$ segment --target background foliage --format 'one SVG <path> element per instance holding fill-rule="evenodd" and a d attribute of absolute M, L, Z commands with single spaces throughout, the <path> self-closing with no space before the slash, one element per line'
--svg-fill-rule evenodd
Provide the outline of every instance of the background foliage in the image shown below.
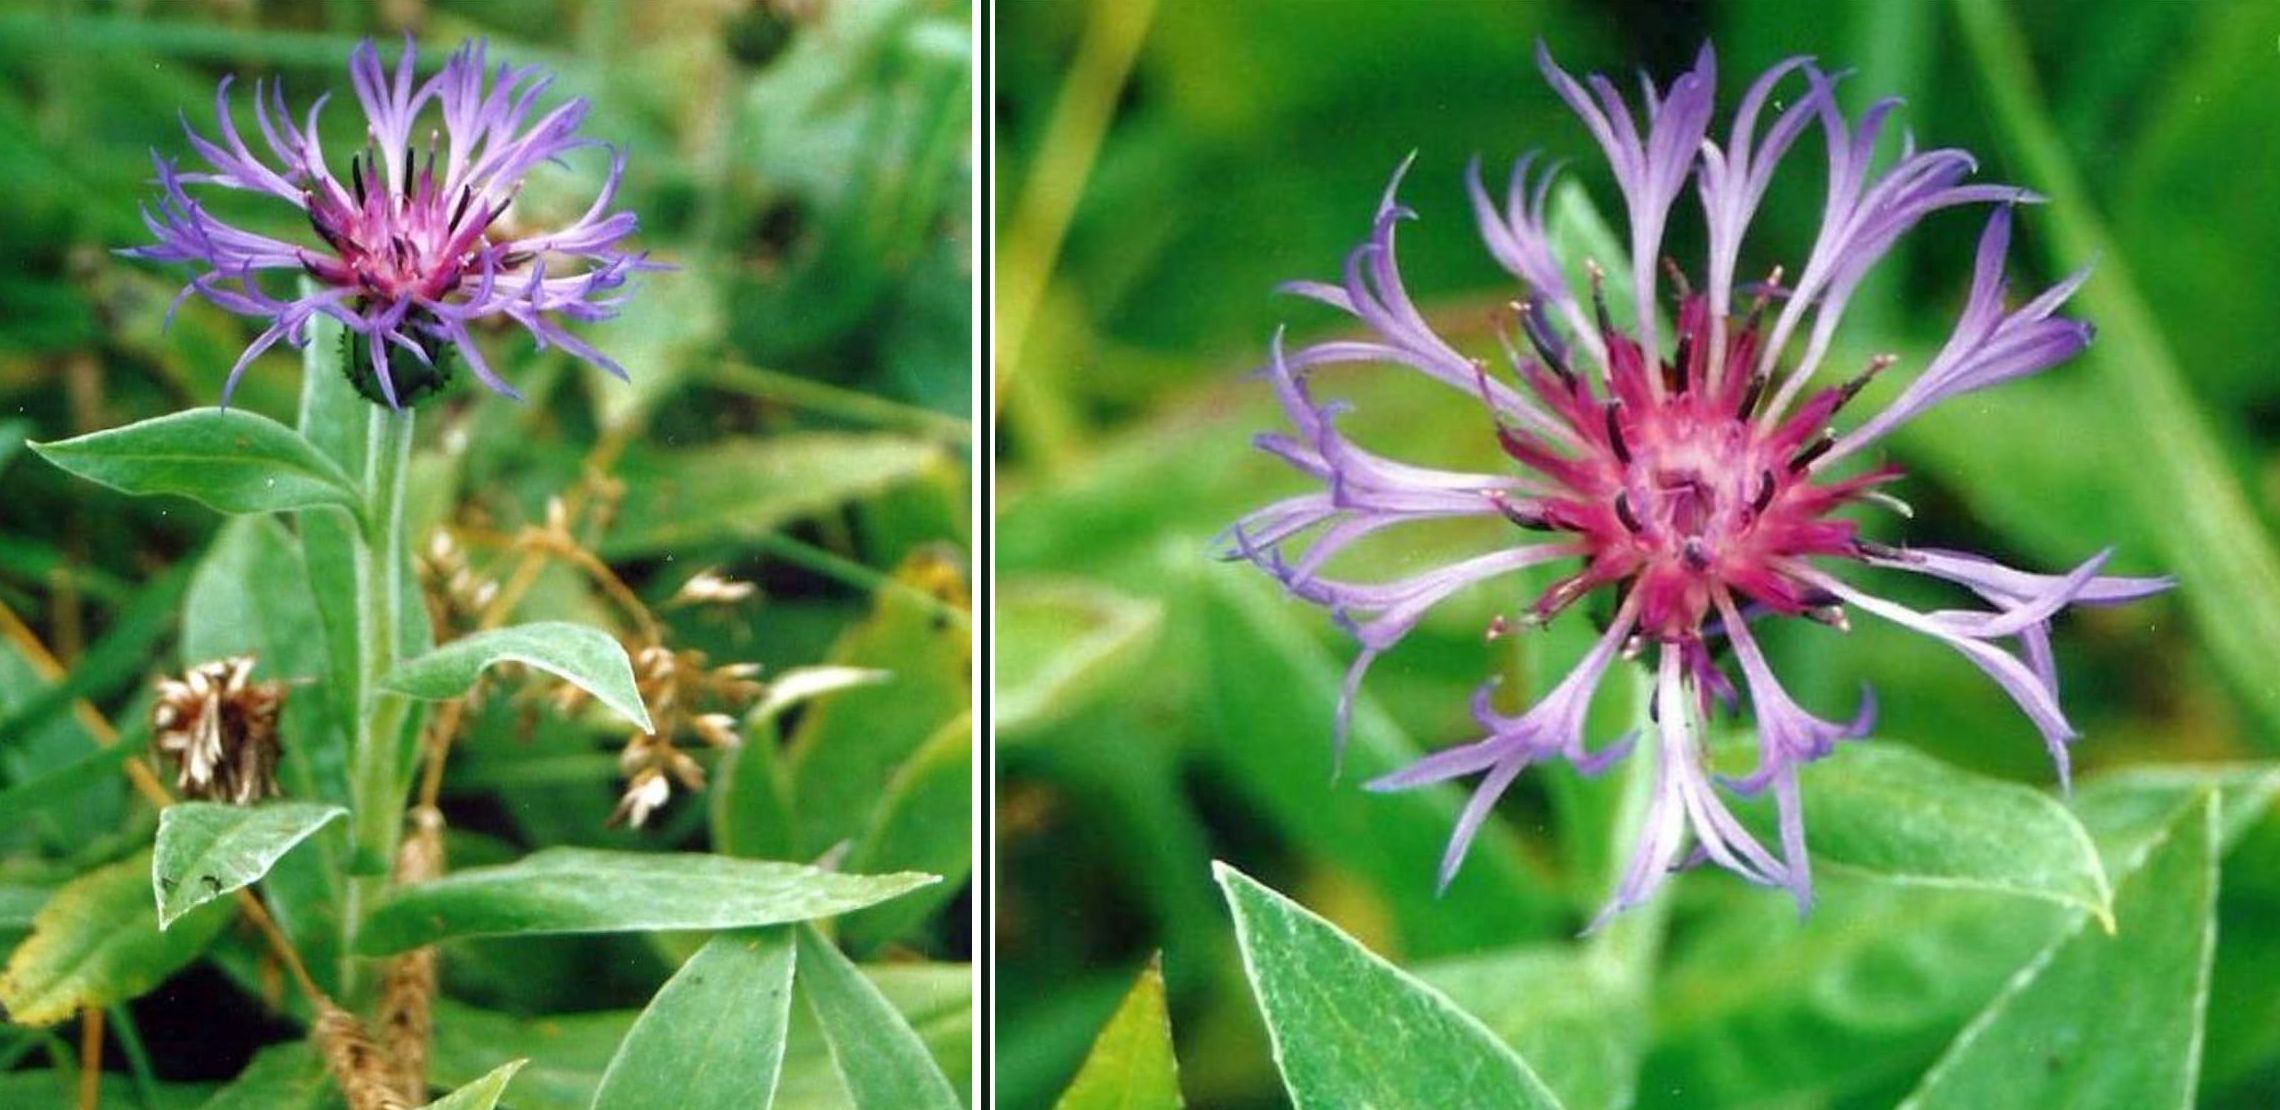
<path fill-rule="evenodd" d="M 954 0 L 859 3 L 743 0 L 158 4 L 31 0 L 0 5 L 0 171 L 11 183 L 0 239 L 0 649 L 0 943 L 14 950 L 34 924 L 80 914 L 92 936 L 150 920 L 152 811 L 126 791 L 117 768 L 148 743 L 151 679 L 252 641 L 271 676 L 316 677 L 326 656 L 311 606 L 344 587 L 302 578 L 291 535 L 268 520 L 226 520 L 189 500 L 128 498 L 68 476 L 18 448 L 213 402 L 249 326 L 196 301 L 162 334 L 161 316 L 184 275 L 121 260 L 110 251 L 142 241 L 152 149 L 189 159 L 177 112 L 210 133 L 214 82 L 234 72 L 240 111 L 254 76 L 281 77 L 297 107 L 329 88 L 328 142 L 356 142 L 345 60 L 359 39 L 416 30 L 429 68 L 465 37 L 488 37 L 492 59 L 544 65 L 557 79 L 548 99 L 590 97 L 589 134 L 630 148 L 623 206 L 641 216 L 639 244 L 678 269 L 640 279 L 624 318 L 582 332 L 632 371 L 629 387 L 507 337 L 490 357 L 531 399 L 520 406 L 466 385 L 423 412 L 410 494 L 415 552 L 447 530 L 477 575 L 504 581 L 525 556 L 513 539 L 569 494 L 577 533 L 663 621 L 673 646 L 764 666 L 763 678 L 828 661 L 892 674 L 750 722 L 740 751 L 693 751 L 711 775 L 707 794 L 681 790 L 642 830 L 604 827 L 621 790 L 618 729 L 541 711 L 510 684 L 469 716 L 442 792 L 452 869 L 507 863 L 539 850 L 617 930 L 631 927 L 616 904 L 705 877 L 662 868 L 618 878 L 574 849 L 699 852 L 944 875 L 947 881 L 837 921 L 834 937 L 641 932 L 447 941 L 432 1074 L 442 1087 L 471 1083 L 518 1057 L 507 1106 L 587 1106 L 617 1057 L 604 1104 L 745 1104 L 731 1073 L 688 1087 L 689 1070 L 727 1050 L 704 1032 L 771 1042 L 782 1056 L 779 1105 L 905 1105 L 937 1069 L 964 1091 L 970 1052 L 970 630 L 971 56 L 968 6 Z M 195 1106 L 235 1076 L 241 1103 L 320 1102 L 293 1007 L 256 934 L 212 904 L 177 921 L 159 949 L 99 961 L 148 973 L 100 986 L 105 1105 Z M 80 1088 L 83 1039 L 69 1026 L 0 1028 L 0 1104 L 68 1105 Z M 531 918 L 480 887 L 454 886 L 386 920 L 367 942 L 404 948 L 449 919 L 453 935 L 528 930 Z M 621 627 L 626 614 L 569 564 L 544 563 L 512 617 Z M 293 423 L 302 363 L 282 347 L 252 367 L 234 406 Z M 604 168 L 600 157 L 534 178 L 524 204 L 585 204 Z M 759 587 L 735 604 L 671 605 L 676 589 L 706 568 Z M 314 745 L 329 689 L 290 698 L 285 744 Z M 262 892 L 287 917 L 303 848 L 288 852 Z M 704 927 L 667 897 L 648 927 Z M 247 212 L 276 235 L 306 238 L 279 210 Z M 782 1009 L 795 947 L 803 1005 Z M 338 786 L 288 781 L 289 790 L 330 797 Z"/>
<path fill-rule="evenodd" d="M 2267 664 L 2280 598 L 2273 539 L 2280 285 L 2280 165 L 2259 137 L 2263 102 L 2280 74 L 2280 9 L 2266 3 L 1992 2 L 1814 5 L 1776 1 L 1363 4 L 1005 4 L 999 14 L 1000 632 L 1001 1079 L 1005 1106 L 1047 1106 L 1085 1069 L 1071 1103 L 1109 1072 L 1163 1089 L 1151 957 L 1159 951 L 1180 1088 L 1193 1105 L 1354 1104 L 1321 1012 L 1376 1031 L 1349 1049 L 1375 1083 L 1408 1066 L 1431 1076 L 1506 1075 L 1491 1103 L 1516 1105 L 1542 1082 L 1567 1105 L 1888 1105 L 1912 1092 L 1927 1105 L 2263 1104 L 2280 1092 L 2279 828 L 2267 819 L 2280 701 Z M 1713 39 L 1727 105 L 1749 75 L 1794 52 L 1851 70 L 1846 108 L 1898 94 L 1918 143 L 1971 149 L 1985 179 L 2023 183 L 2054 202 L 2025 212 L 2012 266 L 2020 287 L 2098 260 L 2076 308 L 2102 331 L 2075 364 L 1936 410 L 1890 444 L 1917 517 L 1887 538 L 1986 550 L 2011 562 L 2062 568 L 2115 544 L 2113 571 L 2180 575 L 2172 597 L 2069 618 L 2059 638 L 2081 786 L 2065 807 L 2035 807 L 2095 845 L 2120 931 L 2108 938 L 2090 911 L 2005 890 L 1913 886 L 1885 862 L 1819 868 L 1821 905 L 1801 924 L 1786 901 L 1717 873 L 1686 877 L 1652 910 L 1584 945 L 1572 937 L 1603 894 L 1615 797 L 1552 773 L 1523 776 L 1444 898 L 1430 877 L 1461 794 L 1366 795 L 1357 784 L 1413 754 L 1469 738 L 1464 694 L 1494 670 L 1523 696 L 1583 648 L 1575 626 L 1487 650 L 1478 635 L 1498 591 L 1454 604 L 1372 672 L 1343 777 L 1330 777 L 1329 716 L 1349 643 L 1314 608 L 1285 600 L 1255 571 L 1210 561 L 1211 538 L 1244 510 L 1299 487 L 1247 439 L 1280 423 L 1263 386 L 1243 379 L 1281 323 L 1303 338 L 1344 324 L 1271 286 L 1336 274 L 1397 162 L 1417 152 L 1402 198 L 1423 217 L 1402 235 L 1403 267 L 1429 318 L 1474 351 L 1510 286 L 1476 239 L 1460 180 L 1472 154 L 1495 166 L 1532 147 L 1574 159 L 1588 194 L 1612 211 L 1615 195 L 1586 133 L 1537 77 L 1529 54 L 1540 35 L 1572 69 L 1670 74 Z M 1804 703 L 1830 711 L 1870 680 L 1884 708 L 1876 746 L 1924 751 L 1940 795 L 2006 778 L 2050 795 L 2051 771 L 2032 730 L 1977 672 L 1929 644 L 1864 622 L 1840 642 L 1783 634 L 1770 647 Z M 1919 367 L 1960 304 L 1978 223 L 1950 212 L 1909 237 L 1849 313 L 1837 366 L 1889 349 Z M 1355 400 L 1351 431 L 1394 457 L 1496 465 L 1461 433 L 1477 415 L 1401 374 L 1355 368 L 1324 379 L 1323 396 Z M 1759 216 L 1745 267 L 1801 256 L 1819 219 L 1819 138 L 1806 139 Z M 1993 830 L 1991 859 L 2049 847 L 2020 823 Z M 1808 785 L 1816 822 L 1836 812 L 1844 784 Z M 1338 946 L 1354 939 L 1399 967 L 1375 966 Z M 1350 984 L 1309 1008 L 1304 982 Z M 1327 937 L 1284 894 L 1335 925 Z"/>

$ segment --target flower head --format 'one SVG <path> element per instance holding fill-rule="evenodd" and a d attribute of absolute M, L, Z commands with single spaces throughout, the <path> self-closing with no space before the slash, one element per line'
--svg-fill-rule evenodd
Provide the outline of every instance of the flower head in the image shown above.
<path fill-rule="evenodd" d="M 1701 205 L 1707 249 L 1694 284 L 1676 264 L 1634 266 L 1625 291 L 1641 310 L 1629 331 L 1615 325 L 1597 263 L 1558 257 L 1545 227 L 1551 174 L 1522 157 L 1500 199 L 1471 171 L 1472 206 L 1488 250 L 1520 282 L 1504 340 L 1504 375 L 1435 334 L 1407 294 L 1395 259 L 1399 172 L 1338 283 L 1295 282 L 1285 288 L 1354 316 L 1369 334 L 1286 351 L 1278 336 L 1266 372 L 1295 432 L 1260 436 L 1259 444 L 1323 486 L 1255 511 L 1231 529 L 1231 553 L 1266 569 L 1297 596 L 1323 606 L 1361 642 L 1338 712 L 1339 743 L 1362 675 L 1438 604 L 1462 589 L 1527 567 L 1572 561 L 1573 567 L 1523 609 L 1521 624 L 1544 624 L 1595 591 L 1614 594 L 1612 623 L 1569 677 L 1517 718 L 1494 713 L 1485 687 L 1473 706 L 1481 737 L 1369 784 L 1388 791 L 1482 774 L 1442 863 L 1445 885 L 1497 798 L 1529 763 L 1558 759 L 1595 773 L 1631 750 L 1630 738 L 1594 749 L 1584 732 L 1586 710 L 1615 657 L 1655 653 L 1655 792 L 1637 847 L 1608 913 L 1643 901 L 1672 869 L 1704 859 L 1810 902 L 1797 769 L 1871 727 L 1872 700 L 1844 719 L 1822 719 L 1793 700 L 1776 678 L 1751 629 L 1754 622 L 1794 616 L 1843 629 L 1854 608 L 1940 639 L 1991 676 L 2040 729 L 2064 779 L 2073 729 L 2059 708 L 2048 623 L 2066 604 L 2116 604 L 2168 589 L 2170 580 L 2102 576 L 2103 553 L 2065 575 L 2028 574 L 1971 554 L 1876 544 L 1843 512 L 1866 504 L 1906 509 L 1885 491 L 1901 469 L 1855 461 L 1891 429 L 1941 400 L 2049 368 L 2084 349 L 2092 328 L 2055 312 L 2086 276 L 2080 273 L 2013 308 L 2002 274 L 2015 206 L 2037 199 L 2013 187 L 1966 182 L 1974 161 L 1960 150 L 1904 150 L 1890 165 L 1871 165 L 1893 100 L 1849 121 L 1835 104 L 1835 79 L 1800 58 L 1773 67 L 1746 90 L 1723 142 L 1710 136 L 1716 70 L 1710 49 L 1666 90 L 1646 81 L 1640 115 L 1605 77 L 1576 81 L 1539 48 L 1540 69 L 1605 152 L 1624 197 L 1633 260 L 1660 258 L 1665 227 L 1689 180 Z M 1831 383 L 1818 373 L 1851 294 L 1902 234 L 1936 209 L 1991 204 L 1966 304 L 1947 344 L 1882 411 L 1839 432 L 1841 416 L 1892 357 Z M 1462 473 L 1398 463 L 1354 443 L 1313 393 L 1313 370 L 1350 361 L 1402 365 L 1479 400 L 1483 427 L 1514 465 L 1497 473 Z M 1822 228 L 1794 278 L 1736 283 L 1745 234 L 1776 167 L 1816 122 L 1828 148 Z M 1367 536 L 1407 523 L 1455 517 L 1501 518 L 1515 527 L 1513 544 L 1390 583 L 1329 578 L 1328 562 Z M 1769 850 L 1732 815 L 1707 768 L 1700 722 L 1716 700 L 1733 707 L 1746 690 L 1759 739 L 1756 770 L 1721 785 L 1739 795 L 1774 794 L 1781 843 Z M 1920 612 L 1862 591 L 1837 573 L 1844 566 L 1896 569 L 1965 586 L 1990 608 Z M 1777 88 L 1795 78 L 1805 88 L 1768 121 Z M 1588 308 L 1567 276 L 1577 260 L 1588 274 Z M 1676 310 L 1667 328 L 1653 307 L 1667 290 Z M 1740 687 L 1721 660 L 1730 647 Z"/>
<path fill-rule="evenodd" d="M 391 73 L 368 40 L 350 56 L 351 82 L 366 119 L 364 146 L 347 160 L 345 179 L 333 171 L 319 137 L 320 96 L 297 125 L 279 83 L 255 83 L 255 120 L 271 161 L 252 151 L 230 113 L 228 77 L 216 89 L 217 143 L 183 123 L 207 170 L 183 173 L 171 159 L 153 153 L 163 195 L 143 219 L 158 242 L 122 252 L 132 257 L 202 266 L 174 304 L 194 293 L 227 310 L 269 322 L 230 370 L 222 395 L 224 405 L 250 361 L 282 339 L 303 346 L 309 321 L 321 312 L 348 328 L 350 381 L 375 401 L 399 408 L 447 383 L 454 349 L 493 391 L 520 396 L 492 371 L 472 338 L 472 328 L 489 317 L 511 322 L 622 379 L 626 372 L 563 325 L 611 318 L 622 298 L 615 295 L 634 271 L 659 268 L 618 245 L 636 229 L 633 213 L 609 210 L 625 169 L 624 154 L 616 153 L 599 194 L 581 217 L 560 228 L 514 227 L 511 211 L 528 170 L 595 142 L 576 135 L 589 104 L 575 98 L 533 119 L 538 98 L 552 82 L 534 67 L 488 66 L 483 43 L 467 42 L 429 79 L 415 83 L 415 50 L 409 38 Z M 234 227 L 189 195 L 188 184 L 268 194 L 303 210 L 312 242 L 290 242 Z M 307 292 L 283 297 L 263 287 L 263 273 L 294 270 L 311 278 Z M 432 105 L 441 123 L 420 133 L 419 119 Z"/>

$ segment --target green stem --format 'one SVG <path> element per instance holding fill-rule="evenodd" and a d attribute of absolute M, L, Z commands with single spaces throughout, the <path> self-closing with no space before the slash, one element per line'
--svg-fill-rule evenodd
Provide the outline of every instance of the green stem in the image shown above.
<path fill-rule="evenodd" d="M 405 486 L 414 427 L 412 412 L 370 407 L 363 488 L 368 523 L 359 543 L 356 581 L 358 625 L 361 645 L 351 785 L 355 846 L 347 911 L 349 949 L 365 912 L 375 904 L 388 879 L 401 831 L 406 792 L 399 749 L 408 706 L 402 697 L 381 691 L 380 682 L 397 664 L 404 602 L 405 559 L 404 516 Z M 355 961 L 345 950 L 341 992 L 353 1002 L 358 996 Z"/>

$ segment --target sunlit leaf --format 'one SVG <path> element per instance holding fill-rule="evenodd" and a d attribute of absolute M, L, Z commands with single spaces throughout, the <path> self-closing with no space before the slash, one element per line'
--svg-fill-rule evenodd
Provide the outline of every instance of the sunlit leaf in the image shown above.
<path fill-rule="evenodd" d="M 875 986 L 834 945 L 807 926 L 797 932 L 800 969 L 797 983 L 828 1043 L 840 1077 L 859 1110 L 888 1110 L 892 1108 L 955 1110 L 963 1103 L 910 1024 Z"/>
<path fill-rule="evenodd" d="M 400 664 L 381 680 L 381 688 L 428 700 L 457 698 L 471 689 L 483 669 L 506 661 L 545 671 L 574 684 L 645 731 L 654 727 L 637 690 L 629 659 L 618 641 L 599 629 L 566 622 L 541 622 L 473 633 Z"/>
<path fill-rule="evenodd" d="M 1916 885 L 1995 890 L 2053 901 L 2104 915 L 2110 894 L 2095 844 L 2067 808 L 2045 793 L 2024 786 L 1963 772 L 1898 742 L 1874 741 L 1849 744 L 1802 772 L 1807 843 L 1815 869 L 1847 869 L 1889 881 Z M 1772 815 L 1762 807 L 1744 819 L 1769 832 Z"/>
<path fill-rule="evenodd" d="M 459 871 L 434 881 L 405 887 L 373 911 L 357 939 L 358 952 L 380 956 L 460 936 L 737 928 L 794 922 L 848 912 L 938 881 L 936 876 L 910 873 L 869 876 L 842 874 L 796 864 L 733 859 L 705 854 L 617 852 L 560 847 L 542 850 L 512 864 Z"/>
<path fill-rule="evenodd" d="M 62 441 L 30 445 L 43 457 L 73 474 L 127 493 L 139 495 L 170 494 L 187 497 L 226 513 L 255 513 L 330 507 L 354 514 L 361 511 L 361 497 L 347 475 L 298 433 L 264 416 L 245 410 L 198 409 L 166 415 Z"/>
<path fill-rule="evenodd" d="M 2073 1105 L 2185 1106 L 2194 1100 L 2215 934 L 2212 924 L 2217 886 L 2218 805 L 2213 791 L 2182 809 L 2116 891 L 2116 930 L 2109 934 L 2086 917 L 2026 967 L 1959 1035 L 1905 1105 L 1923 1107 L 1987 1107 Z"/>
<path fill-rule="evenodd" d="M 526 1064 L 527 1060 L 515 1060 L 498 1067 L 477 1080 L 427 1104 L 425 1110 L 490 1110 L 498 1104 L 512 1078 Z"/>
<path fill-rule="evenodd" d="M 347 816 L 346 808 L 319 803 L 282 801 L 252 807 L 190 801 L 174 804 L 161 811 L 151 874 L 161 931 L 195 908 L 259 880 L 291 848 L 329 822 Z"/>
<path fill-rule="evenodd" d="M 1057 1110 L 1176 1110 L 1183 1105 L 1159 959 L 1150 962 L 1096 1040 L 1080 1072 L 1057 1104 Z"/>
<path fill-rule="evenodd" d="M 1244 962 L 1272 1038 L 1286 1089 L 1298 1107 L 1463 1105 L 1554 1108 L 1562 1104 L 1528 1064 L 1484 1026 L 1445 997 L 1363 947 L 1323 919 L 1222 863 L 1214 869 L 1233 913 Z"/>
<path fill-rule="evenodd" d="M 689 1110 L 733 1110 L 766 1104 L 772 1097 L 783 1058 L 793 980 L 795 947 L 783 929 L 719 934 L 688 960 L 658 993 L 632 1027 L 604 1075 L 593 1105 L 598 1110 L 650 1106 L 665 1098 Z"/>

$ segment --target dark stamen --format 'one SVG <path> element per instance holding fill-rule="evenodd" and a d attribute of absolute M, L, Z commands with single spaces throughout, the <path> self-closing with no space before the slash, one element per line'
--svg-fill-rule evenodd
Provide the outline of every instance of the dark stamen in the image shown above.
<path fill-rule="evenodd" d="M 1603 338 L 1612 338 L 1615 332 L 1605 297 L 1604 285 L 1605 273 L 1595 262 L 1586 262 L 1592 289 L 1592 296 L 1597 327 Z"/>
<path fill-rule="evenodd" d="M 1504 490 L 1492 489 L 1484 492 L 1484 497 L 1510 522 L 1524 529 L 1535 531 L 1551 531 L 1555 529 L 1548 516 L 1540 511 L 1514 504 Z"/>
<path fill-rule="evenodd" d="M 1685 392 L 1691 376 L 1691 367 L 1693 338 L 1691 334 L 1682 334 L 1677 343 L 1673 361 L 1663 365 L 1666 388 L 1673 394 L 1681 394 Z"/>
<path fill-rule="evenodd" d="M 1809 444 L 1790 459 L 1787 465 L 1792 472 L 1802 472 L 1834 446 L 1834 440 L 1829 434 L 1825 434 Z"/>
<path fill-rule="evenodd" d="M 412 200 L 418 160 L 416 151 L 407 138 L 404 154 L 405 166 L 402 187 L 403 199 L 407 202 Z"/>
<path fill-rule="evenodd" d="M 1572 575 L 1553 584 L 1531 605 L 1529 613 L 1523 616 L 1523 623 L 1537 625 L 1547 622 L 1574 602 L 1590 589 L 1593 583 L 1587 572 Z"/>
<path fill-rule="evenodd" d="M 1710 560 L 1700 539 L 1688 539 L 1682 547 L 1682 558 L 1688 568 L 1697 573 L 1706 572 L 1710 566 Z"/>
<path fill-rule="evenodd" d="M 1621 463 L 1629 464 L 1632 457 L 1622 432 L 1620 421 L 1620 405 L 1611 403 L 1605 408 L 1605 427 L 1610 449 Z"/>
<path fill-rule="evenodd" d="M 1894 363 L 1897 356 L 1890 354 L 1880 354 L 1871 359 L 1866 368 L 1859 374 L 1841 385 L 1837 408 L 1841 408 L 1856 396 L 1882 371 Z"/>
<path fill-rule="evenodd" d="M 1634 513 L 1626 492 L 1618 494 L 1613 506 L 1616 515 L 1623 526 L 1633 534 L 1643 534 L 1643 526 Z"/>
<path fill-rule="evenodd" d="M 351 165 L 352 193 L 360 205 L 366 198 L 366 190 L 361 156 L 352 156 Z"/>
<path fill-rule="evenodd" d="M 1755 416 L 1757 407 L 1769 382 L 1769 376 L 1762 373 L 1755 373 L 1750 379 L 1744 395 L 1738 407 L 1738 415 L 1745 417 Z"/>
<path fill-rule="evenodd" d="M 1836 607 L 1842 605 L 1842 599 L 1834 593 L 1818 588 L 1807 588 L 1800 599 L 1807 608 L 1823 609 Z"/>
<path fill-rule="evenodd" d="M 1575 383 L 1575 378 L 1568 364 L 1564 347 L 1551 331 L 1540 299 L 1531 298 L 1522 309 L 1520 317 L 1524 333 L 1541 360 L 1551 370 L 1566 384 L 1572 387 Z"/>
<path fill-rule="evenodd" d="M 1920 560 L 1907 550 L 1864 538 L 1856 538 L 1853 542 L 1854 550 L 1862 556 L 1900 562 L 1915 562 Z"/>
<path fill-rule="evenodd" d="M 1774 473 L 1770 470 L 1761 471 L 1760 487 L 1751 504 L 1752 515 L 1762 515 L 1770 505 L 1776 492 L 1776 481 Z"/>
<path fill-rule="evenodd" d="M 471 186 L 463 186 L 462 194 L 453 212 L 448 226 L 454 230 L 458 228 L 473 199 Z"/>

